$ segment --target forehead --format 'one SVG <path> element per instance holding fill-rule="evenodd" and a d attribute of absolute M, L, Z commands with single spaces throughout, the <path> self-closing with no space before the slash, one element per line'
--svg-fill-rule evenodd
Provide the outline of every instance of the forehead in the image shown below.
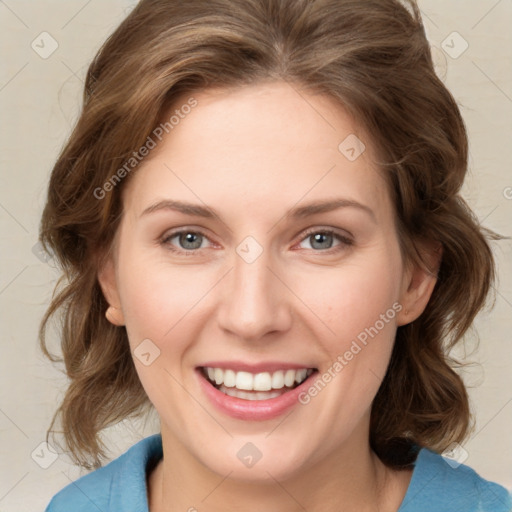
<path fill-rule="evenodd" d="M 151 154 L 138 168 L 127 187 L 124 206 L 140 213 L 151 201 L 169 196 L 207 204 L 215 208 L 240 208 L 246 210 L 252 205 L 277 213 L 303 201 L 308 202 L 316 199 L 342 196 L 371 205 L 375 211 L 390 209 L 385 182 L 375 165 L 371 140 L 340 105 L 327 96 L 311 93 L 282 81 L 229 89 L 210 89 L 179 97 L 167 114 L 169 118 L 178 110 L 179 120 L 163 137 Z M 181 111 L 180 107 L 188 103 L 191 95 L 197 104 L 194 108 Z"/>

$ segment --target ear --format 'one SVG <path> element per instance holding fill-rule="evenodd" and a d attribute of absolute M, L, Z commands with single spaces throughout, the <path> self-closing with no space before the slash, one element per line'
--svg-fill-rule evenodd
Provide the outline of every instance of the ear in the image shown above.
<path fill-rule="evenodd" d="M 424 269 L 416 264 L 410 264 L 405 270 L 404 275 L 399 303 L 402 305 L 402 309 L 396 317 L 398 326 L 410 323 L 417 319 L 424 311 L 429 301 L 437 281 L 437 274 L 441 263 L 442 255 L 442 245 L 438 242 L 420 244 L 419 248 L 430 270 Z"/>
<path fill-rule="evenodd" d="M 102 262 L 98 271 L 97 277 L 105 298 L 109 305 L 109 307 L 105 313 L 107 319 L 113 324 L 117 326 L 121 326 L 125 325 L 124 316 L 122 310 L 118 289 L 114 263 L 112 255 L 108 255 L 110 256 Z"/>

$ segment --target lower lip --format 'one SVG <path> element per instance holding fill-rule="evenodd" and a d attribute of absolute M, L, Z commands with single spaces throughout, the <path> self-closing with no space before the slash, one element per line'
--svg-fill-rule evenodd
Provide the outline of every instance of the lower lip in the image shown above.
<path fill-rule="evenodd" d="M 204 377 L 201 369 L 196 369 L 202 389 L 209 399 L 220 411 L 234 418 L 251 421 L 258 421 L 269 420 L 278 417 L 298 403 L 298 398 L 301 392 L 305 391 L 310 385 L 311 379 L 317 372 L 313 372 L 305 381 L 295 388 L 277 397 L 265 400 L 246 400 L 230 396 L 220 391 L 215 387 Z"/>

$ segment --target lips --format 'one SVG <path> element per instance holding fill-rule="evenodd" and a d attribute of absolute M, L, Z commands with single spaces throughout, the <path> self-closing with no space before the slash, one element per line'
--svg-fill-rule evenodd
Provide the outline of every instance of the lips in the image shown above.
<path fill-rule="evenodd" d="M 308 386 L 314 374 L 318 373 L 318 369 L 297 365 L 278 363 L 263 365 L 251 365 L 240 363 L 222 363 L 209 363 L 196 369 L 202 390 L 216 408 L 234 418 L 246 420 L 264 420 L 273 418 L 280 415 L 298 403 L 298 397 L 301 391 Z"/>

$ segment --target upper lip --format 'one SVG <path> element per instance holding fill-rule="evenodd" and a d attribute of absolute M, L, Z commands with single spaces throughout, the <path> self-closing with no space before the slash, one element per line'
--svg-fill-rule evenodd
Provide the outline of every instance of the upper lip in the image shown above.
<path fill-rule="evenodd" d="M 198 367 L 205 367 L 226 369 L 230 369 L 237 372 L 240 371 L 244 371 L 255 374 L 266 372 L 274 372 L 279 370 L 300 369 L 315 369 L 315 367 L 307 364 L 273 361 L 255 363 L 251 363 L 239 361 L 207 361 Z"/>

